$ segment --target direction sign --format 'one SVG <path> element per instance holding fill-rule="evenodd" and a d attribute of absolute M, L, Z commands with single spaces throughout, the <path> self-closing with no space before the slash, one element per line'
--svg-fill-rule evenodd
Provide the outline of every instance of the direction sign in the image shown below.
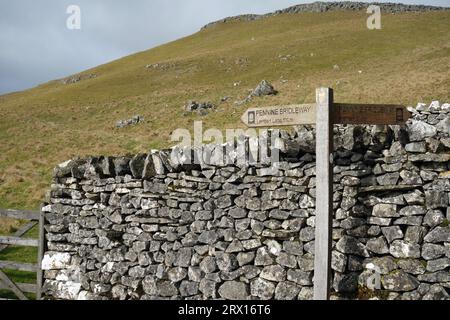
<path fill-rule="evenodd" d="M 412 116 L 405 106 L 400 105 L 366 104 L 349 104 L 335 103 L 331 105 L 332 124 L 356 124 L 379 125 L 398 125 L 403 124 Z M 317 104 L 302 104 L 300 105 L 293 105 L 253 108 L 248 109 L 244 114 L 241 119 L 248 127 L 263 127 L 284 126 L 308 124 L 315 124 L 316 120 Z"/>
<path fill-rule="evenodd" d="M 316 104 L 302 104 L 298 105 L 293 105 L 253 108 L 248 109 L 240 119 L 249 127 L 263 127 L 284 126 L 306 124 L 315 124 L 316 120 Z"/>
<path fill-rule="evenodd" d="M 333 90 L 329 88 L 319 88 L 316 92 L 316 103 L 312 104 L 281 106 L 262 108 L 253 108 L 246 111 L 241 119 L 248 127 L 266 127 L 311 124 L 316 124 L 316 204 L 314 282 L 314 300 L 328 300 L 330 296 L 331 268 L 332 229 L 333 213 L 333 131 L 332 124 L 400 125 L 405 123 L 411 115 L 404 106 L 398 105 L 363 104 L 338 104 L 333 102 Z"/>
<path fill-rule="evenodd" d="M 395 125 L 404 124 L 409 119 L 411 115 L 409 111 L 407 111 L 406 107 L 401 105 L 391 105 L 369 104 L 343 104 L 335 103 L 331 105 L 332 111 L 332 122 L 335 124 L 357 124 L 380 125 Z"/>

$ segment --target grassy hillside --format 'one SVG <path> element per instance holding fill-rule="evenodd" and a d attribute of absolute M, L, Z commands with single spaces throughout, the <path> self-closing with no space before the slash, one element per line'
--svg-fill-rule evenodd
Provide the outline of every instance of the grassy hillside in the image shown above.
<path fill-rule="evenodd" d="M 19 208 L 36 208 L 49 185 L 53 166 L 75 156 L 134 153 L 171 145 L 170 134 L 176 127 L 190 128 L 198 115 L 184 116 L 182 107 L 188 99 L 218 103 L 218 109 L 203 118 L 205 127 L 234 128 L 242 126 L 238 120 L 245 109 L 256 104 L 299 103 L 314 101 L 314 89 L 319 86 L 329 86 L 336 89 L 336 101 L 415 104 L 419 101 L 428 102 L 433 99 L 450 102 L 450 35 L 449 30 L 450 12 L 387 14 L 382 15 L 382 30 L 367 30 L 365 12 L 339 12 L 281 15 L 250 22 L 237 21 L 215 26 L 174 42 L 103 65 L 85 72 L 98 77 L 70 84 L 54 81 L 23 92 L 0 96 L 0 207 Z M 235 106 L 234 101 L 243 99 L 263 78 L 272 82 L 280 94 L 274 97 L 261 98 L 242 106 Z M 129 118 L 136 114 L 144 115 L 146 122 L 138 126 L 122 129 L 115 129 L 115 121 Z M 219 104 L 220 97 L 231 96 L 230 100 Z M 156 68 L 145 68 L 146 64 L 161 64 Z M 289 59 L 279 58 L 291 54 Z"/>

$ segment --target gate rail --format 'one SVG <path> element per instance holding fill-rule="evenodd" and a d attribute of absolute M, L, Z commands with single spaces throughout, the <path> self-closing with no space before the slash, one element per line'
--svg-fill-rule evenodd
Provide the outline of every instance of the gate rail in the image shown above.
<path fill-rule="evenodd" d="M 30 220 L 22 226 L 11 236 L 0 236 L 0 252 L 12 245 L 34 247 L 38 247 L 38 255 L 37 259 L 38 263 L 34 264 L 11 261 L 4 261 L 0 260 L 0 289 L 6 289 L 11 291 L 21 300 L 29 300 L 24 293 L 36 293 L 36 300 L 40 300 L 42 296 L 42 285 L 43 275 L 41 267 L 41 263 L 44 249 L 44 217 L 41 211 L 18 210 L 8 209 L 0 209 L 0 217 L 24 220 Z M 16 283 L 9 278 L 1 269 L 7 269 L 32 272 L 36 272 L 36 284 L 24 283 Z M 37 224 L 39 225 L 39 239 L 34 239 L 22 238 L 22 236 Z"/>

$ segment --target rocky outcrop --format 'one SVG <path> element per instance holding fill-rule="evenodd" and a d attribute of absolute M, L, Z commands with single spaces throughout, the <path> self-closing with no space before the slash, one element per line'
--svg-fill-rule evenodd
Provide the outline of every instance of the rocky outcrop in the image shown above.
<path fill-rule="evenodd" d="M 278 93 L 270 83 L 265 80 L 263 80 L 252 92 L 250 96 L 251 97 L 259 97 L 267 95 L 275 95 Z"/>
<path fill-rule="evenodd" d="M 118 129 L 124 128 L 129 126 L 133 126 L 138 124 L 144 121 L 144 119 L 142 116 L 138 115 L 137 115 L 129 119 L 127 119 L 121 120 L 116 123 L 116 128 L 120 128 Z"/>
<path fill-rule="evenodd" d="M 248 14 L 225 18 L 215 22 L 206 25 L 201 29 L 206 29 L 221 23 L 225 23 L 231 21 L 251 21 L 282 14 L 295 14 L 307 12 L 318 12 L 316 13 L 332 11 L 357 11 L 366 10 L 371 5 L 378 5 L 383 13 L 419 12 L 450 10 L 448 7 L 442 7 L 422 5 L 410 5 L 398 3 L 359 2 L 347 1 L 343 1 L 341 2 L 317 2 L 306 4 L 300 4 L 285 9 L 262 15 L 252 14 Z"/>
<path fill-rule="evenodd" d="M 241 105 L 250 102 L 255 97 L 260 97 L 272 95 L 277 95 L 278 91 L 274 88 L 272 84 L 265 80 L 262 80 L 251 92 L 244 100 L 235 102 L 236 105 Z"/>
<path fill-rule="evenodd" d="M 207 114 L 209 110 L 214 109 L 217 107 L 213 104 L 208 102 L 203 102 L 189 101 L 184 107 L 184 111 L 189 113 L 196 112 L 200 115 L 205 115 Z"/>
<path fill-rule="evenodd" d="M 98 76 L 95 74 L 79 74 L 81 75 L 76 75 L 65 78 L 59 81 L 61 82 L 61 83 L 66 85 L 69 84 L 73 84 L 81 81 L 84 80 L 96 78 Z"/>
<path fill-rule="evenodd" d="M 282 132 L 279 140 L 268 149 L 280 151 L 280 160 L 272 166 L 262 158 L 255 162 L 237 162 L 237 153 L 228 153 L 228 163 L 212 156 L 198 165 L 188 161 L 199 149 L 179 148 L 125 157 L 94 157 L 67 161 L 55 168 L 53 183 L 44 207 L 47 248 L 43 263 L 45 281 L 44 290 L 49 297 L 62 299 L 311 299 L 314 280 L 315 228 L 315 129 L 311 126 L 299 127 L 292 133 Z M 360 298 L 359 289 L 367 286 L 373 295 L 393 299 L 449 299 L 450 267 L 450 193 L 449 104 L 434 104 L 410 109 L 413 115 L 406 126 L 335 126 L 334 207 L 332 269 L 334 298 Z M 259 139 L 239 139 L 248 151 L 267 140 Z M 203 150 L 218 150 L 226 146 L 204 146 Z"/>

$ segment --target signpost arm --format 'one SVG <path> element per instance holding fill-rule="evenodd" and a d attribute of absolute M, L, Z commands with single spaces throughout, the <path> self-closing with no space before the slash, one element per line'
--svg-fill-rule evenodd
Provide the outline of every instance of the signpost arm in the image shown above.
<path fill-rule="evenodd" d="M 314 274 L 314 300 L 328 300 L 330 296 L 331 268 L 331 246 L 333 206 L 333 180 L 332 176 L 333 172 L 333 127 L 332 118 L 333 90 L 329 88 L 319 88 L 316 92 L 317 107 L 316 126 L 316 200 L 315 235 L 315 251 Z"/>

